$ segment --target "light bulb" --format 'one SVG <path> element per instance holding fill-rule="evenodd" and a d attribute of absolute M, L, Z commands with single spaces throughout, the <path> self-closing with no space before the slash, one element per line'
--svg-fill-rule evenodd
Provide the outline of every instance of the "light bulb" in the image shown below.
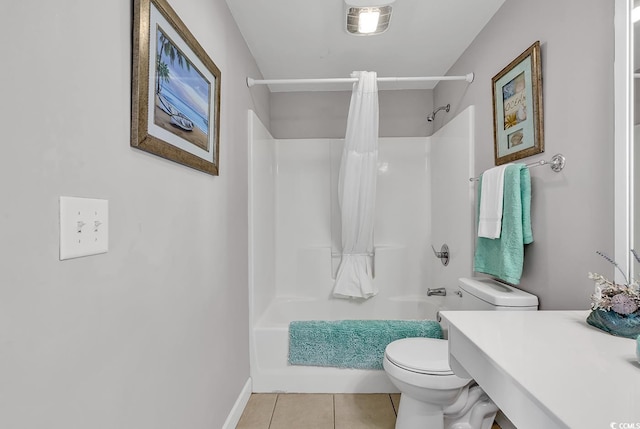
<path fill-rule="evenodd" d="M 380 13 L 379 9 L 364 9 L 359 12 L 358 27 L 358 32 L 363 34 L 367 34 L 375 32 L 378 26 L 379 19 Z"/>

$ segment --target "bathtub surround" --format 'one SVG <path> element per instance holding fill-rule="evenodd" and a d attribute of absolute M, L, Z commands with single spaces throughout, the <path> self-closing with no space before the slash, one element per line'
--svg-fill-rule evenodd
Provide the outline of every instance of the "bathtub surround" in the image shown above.
<path fill-rule="evenodd" d="M 382 370 L 382 363 L 385 347 L 393 341 L 404 338 L 413 337 L 442 338 L 442 329 L 439 323 L 434 320 L 349 320 L 326 321 L 311 320 L 313 321 L 294 321 L 289 324 L 289 364 L 299 365 Z"/>
<path fill-rule="evenodd" d="M 349 113 L 344 148 L 340 164 L 337 193 L 341 217 L 341 226 L 342 257 L 336 276 L 332 295 L 337 298 L 370 298 L 378 293 L 373 283 L 373 273 L 374 243 L 373 239 L 375 216 L 378 150 L 378 102 L 377 73 L 361 71 L 351 74 L 360 80 L 354 84 Z"/>
<path fill-rule="evenodd" d="M 425 243 L 424 257 L 432 263 L 425 274 L 426 281 L 421 292 L 425 294 L 427 288 L 445 287 L 448 293 L 444 300 L 444 306 L 456 306 L 455 301 L 458 297 L 454 293 L 457 287 L 459 278 L 470 275 L 473 262 L 473 249 L 475 226 L 475 184 L 466 179 L 475 176 L 474 163 L 474 150 L 476 119 L 476 110 L 474 106 L 471 106 L 459 113 L 445 126 L 430 137 L 430 170 L 431 184 L 428 196 L 430 207 L 430 242 Z M 430 244 L 439 249 L 445 242 L 450 250 L 450 260 L 447 266 L 442 265 L 433 255 Z"/>
<path fill-rule="evenodd" d="M 333 280 L 340 257 L 339 231 L 340 223 L 336 191 L 343 142 L 338 139 L 274 139 L 251 112 L 250 170 L 250 258 L 251 376 L 255 392 L 287 391 L 306 392 L 387 392 L 396 390 L 380 371 L 294 366 L 287 365 L 288 323 L 297 320 L 383 319 L 435 319 L 436 311 L 456 297 L 452 288 L 446 297 L 426 296 L 427 287 L 456 287 L 458 278 L 470 274 L 472 259 L 473 206 L 471 193 L 476 187 L 467 180 L 475 174 L 471 171 L 474 109 L 470 107 L 456 117 L 454 121 L 430 138 L 379 138 L 379 146 L 375 241 L 375 276 L 373 281 L 380 292 L 375 298 L 363 301 L 331 299 Z M 446 268 L 434 257 L 430 245 L 433 241 L 437 247 L 446 242 L 452 250 L 452 259 Z M 431 186 L 436 179 L 442 186 Z"/>

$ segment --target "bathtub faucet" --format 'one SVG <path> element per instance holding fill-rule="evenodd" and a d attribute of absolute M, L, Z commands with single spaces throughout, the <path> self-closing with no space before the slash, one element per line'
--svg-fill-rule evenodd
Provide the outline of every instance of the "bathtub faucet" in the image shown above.
<path fill-rule="evenodd" d="M 437 288 L 431 289 L 433 288 L 428 288 L 427 292 L 427 296 L 433 296 L 431 295 L 442 296 L 446 296 L 446 289 L 443 287 L 439 288 Z"/>

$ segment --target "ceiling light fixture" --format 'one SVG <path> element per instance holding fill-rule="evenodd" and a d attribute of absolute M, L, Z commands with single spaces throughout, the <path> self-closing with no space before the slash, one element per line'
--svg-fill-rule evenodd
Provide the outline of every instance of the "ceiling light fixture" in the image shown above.
<path fill-rule="evenodd" d="M 346 29 L 348 33 L 355 35 L 374 35 L 383 33 L 387 30 L 390 22 L 392 9 L 391 5 L 395 0 L 378 1 L 374 0 L 345 0 L 346 8 Z"/>

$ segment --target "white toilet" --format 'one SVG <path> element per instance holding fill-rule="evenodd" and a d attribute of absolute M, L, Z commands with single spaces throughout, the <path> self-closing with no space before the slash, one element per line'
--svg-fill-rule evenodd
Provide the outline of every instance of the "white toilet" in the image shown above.
<path fill-rule="evenodd" d="M 395 429 L 490 429 L 498 408 L 472 379 L 460 378 L 451 371 L 448 361 L 448 345 L 446 340 L 423 338 L 407 338 L 392 342 L 386 347 L 383 366 L 391 381 L 401 391 L 401 397 Z M 481 278 L 461 278 L 458 282 L 459 288 L 452 306 L 457 310 L 538 310 L 538 297 L 491 279 Z"/>

